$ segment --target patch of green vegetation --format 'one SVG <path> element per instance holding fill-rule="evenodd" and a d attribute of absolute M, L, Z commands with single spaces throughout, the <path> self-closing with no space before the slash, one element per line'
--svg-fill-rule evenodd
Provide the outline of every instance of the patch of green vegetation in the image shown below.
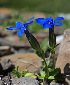
<path fill-rule="evenodd" d="M 25 11 L 40 11 L 38 12 L 42 11 L 41 12 L 51 13 L 60 12 L 64 12 L 69 13 L 70 11 L 70 5 L 69 7 L 70 3 L 70 0 L 36 0 L 38 1 L 32 0 L 19 0 L 21 1 L 17 0 L 0 0 L 0 7 L 8 7 L 18 9 L 22 9 L 23 7 Z M 16 5 L 16 3 L 17 3 L 17 4 Z"/>
<path fill-rule="evenodd" d="M 25 70 L 24 70 L 20 72 L 19 73 L 18 68 L 20 66 L 17 66 L 16 70 L 14 70 L 9 74 L 12 74 L 16 76 L 15 78 L 25 77 L 26 76 L 30 76 L 36 78 L 38 77 L 36 76 L 32 73 L 28 73 L 26 68 Z"/>

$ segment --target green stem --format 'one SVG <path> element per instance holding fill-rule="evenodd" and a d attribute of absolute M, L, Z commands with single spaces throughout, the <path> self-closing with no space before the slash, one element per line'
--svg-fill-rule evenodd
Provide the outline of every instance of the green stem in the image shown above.
<path fill-rule="evenodd" d="M 40 57 L 44 60 L 45 66 L 45 71 L 46 75 L 44 75 L 48 77 L 49 76 L 49 72 L 47 64 L 45 59 L 45 55 L 43 51 L 41 49 L 40 53 L 42 57 Z"/>
<path fill-rule="evenodd" d="M 50 51 L 52 56 L 53 62 L 53 69 L 55 69 L 55 64 L 54 53 L 55 53 L 54 48 L 56 44 L 56 37 L 54 31 L 54 25 L 52 25 L 52 28 L 49 28 L 49 43 L 51 50 L 52 51 Z"/>
<path fill-rule="evenodd" d="M 45 67 L 46 71 L 45 71 L 47 75 L 48 76 L 49 76 L 49 72 L 47 64 L 45 59 L 43 59 L 45 64 Z"/>
<path fill-rule="evenodd" d="M 46 75 L 44 76 L 48 77 L 49 76 L 49 72 L 48 67 L 46 62 L 45 57 L 42 52 L 42 59 L 44 60 L 45 66 L 45 71 Z M 43 79 L 46 80 L 46 79 L 47 78 Z"/>
<path fill-rule="evenodd" d="M 55 63 L 54 54 L 52 54 L 53 64 L 53 69 L 55 69 Z"/>

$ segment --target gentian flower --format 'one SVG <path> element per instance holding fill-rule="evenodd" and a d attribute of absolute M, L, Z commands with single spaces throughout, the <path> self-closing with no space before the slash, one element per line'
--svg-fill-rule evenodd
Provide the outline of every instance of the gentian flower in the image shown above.
<path fill-rule="evenodd" d="M 53 69 L 55 69 L 55 64 L 54 53 L 55 53 L 54 49 L 56 46 L 56 36 L 54 32 L 54 25 L 59 26 L 63 24 L 62 22 L 58 23 L 56 23 L 56 21 L 63 20 L 65 19 L 62 17 L 57 17 L 54 21 L 54 19 L 51 18 L 53 17 L 50 17 L 45 19 L 43 18 L 41 18 L 35 19 L 38 24 L 43 25 L 43 28 L 49 28 L 49 43 L 50 51 L 53 61 Z"/>
<path fill-rule="evenodd" d="M 54 20 L 53 21 L 52 17 L 50 17 L 45 19 L 43 18 L 41 18 L 35 19 L 38 24 L 43 25 L 43 28 L 52 28 L 52 24 L 53 25 L 59 26 L 63 24 L 62 22 L 58 23 L 56 23 L 56 21 L 63 20 L 65 19 L 62 17 L 58 17 Z"/>
<path fill-rule="evenodd" d="M 24 23 L 22 24 L 22 22 L 16 22 L 16 27 L 9 27 L 9 28 L 6 28 L 7 30 L 20 29 L 20 31 L 17 32 L 18 35 L 21 36 L 23 34 L 23 32 L 25 32 L 25 29 L 26 31 L 29 31 L 27 30 L 27 27 L 29 24 L 32 24 L 34 21 L 31 21 L 32 19 L 34 19 L 34 17 L 31 18 L 31 19 L 28 20 L 27 23 L 24 24 Z M 30 20 L 31 22 L 29 22 Z M 29 22 L 29 23 L 28 22 Z M 28 33 L 28 32 L 27 33 Z"/>

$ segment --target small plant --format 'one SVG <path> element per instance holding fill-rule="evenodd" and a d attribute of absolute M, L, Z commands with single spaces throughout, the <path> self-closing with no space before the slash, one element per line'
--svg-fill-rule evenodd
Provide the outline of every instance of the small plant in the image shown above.
<path fill-rule="evenodd" d="M 32 73 L 28 73 L 27 70 L 28 69 L 26 69 L 21 72 L 18 71 L 18 67 L 20 66 L 17 66 L 16 70 L 14 70 L 9 74 L 13 74 L 17 76 L 15 78 L 25 77 L 26 76 L 30 76 L 36 78 L 38 77 L 36 76 Z"/>
<path fill-rule="evenodd" d="M 50 53 L 53 60 L 54 61 L 50 64 L 52 64 L 52 68 L 49 68 L 49 64 L 51 63 L 48 64 L 47 62 L 48 70 L 48 76 L 46 76 L 47 72 L 46 74 L 45 68 L 44 66 L 44 71 L 41 71 L 40 74 L 41 76 L 38 78 L 41 79 L 41 77 L 45 79 L 43 80 L 50 80 L 50 81 L 54 80 L 59 81 L 59 78 L 62 83 L 62 79 L 64 82 L 64 80 L 61 76 L 61 72 L 60 68 L 55 68 L 55 61 L 54 56 L 55 52 L 54 48 L 57 46 L 56 43 L 56 36 L 54 32 L 54 25 L 59 26 L 63 24 L 62 22 L 58 23 L 55 23 L 55 22 L 60 20 L 64 20 L 64 18 L 62 17 L 58 17 L 54 20 L 53 21 L 52 17 L 48 17 L 50 18 L 45 18 L 47 19 L 41 18 L 35 19 L 38 24 L 43 25 L 43 28 L 49 28 L 49 44 L 48 48 L 50 48 Z M 44 65 L 46 66 L 44 61 L 43 64 Z M 44 75 L 41 74 L 44 73 Z M 60 74 L 60 76 L 57 75 Z"/>
<path fill-rule="evenodd" d="M 16 25 L 16 27 L 5 28 L 8 30 L 19 29 L 21 30 L 16 33 L 20 36 L 24 33 L 23 32 L 25 33 L 28 40 L 30 44 L 35 51 L 37 55 L 41 58 L 42 58 L 43 62 L 42 60 L 43 69 L 44 70 L 40 71 L 40 76 L 37 78 L 42 79 L 44 80 L 42 81 L 48 82 L 49 81 L 50 82 L 54 80 L 57 81 L 61 82 L 64 81 L 63 77 L 62 77 L 60 68 L 55 68 L 55 61 L 54 56 L 55 52 L 54 49 L 57 45 L 56 44 L 56 37 L 54 31 L 54 25 L 59 26 L 63 24 L 62 22 L 58 23 L 56 23 L 56 21 L 63 20 L 65 19 L 62 17 L 58 17 L 54 20 L 53 21 L 52 17 L 46 18 L 47 19 L 41 18 L 35 19 L 38 24 L 43 25 L 43 28 L 49 28 L 49 44 L 48 48 L 50 48 L 50 53 L 52 57 L 53 61 L 52 64 L 50 61 L 46 62 L 45 57 L 45 49 L 46 51 L 45 47 L 44 50 L 43 50 L 34 36 L 28 31 L 27 27 L 28 25 L 33 23 L 35 21 L 31 21 L 30 23 L 30 20 L 34 19 L 34 17 L 29 20 L 28 21 L 28 22 L 24 24 L 25 23 L 22 24 L 21 22 L 17 22 Z M 52 68 L 49 67 L 50 63 L 52 66 Z"/>

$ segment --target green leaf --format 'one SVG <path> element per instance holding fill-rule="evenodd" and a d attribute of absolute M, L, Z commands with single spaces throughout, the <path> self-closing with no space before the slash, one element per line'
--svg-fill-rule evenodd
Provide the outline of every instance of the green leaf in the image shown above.
<path fill-rule="evenodd" d="M 36 49 L 36 53 L 39 57 L 44 58 L 45 58 L 45 54 L 43 50 L 41 49 L 39 44 L 36 38 L 30 33 L 28 32 L 30 31 L 25 31 L 26 36 L 30 44 L 35 51 Z"/>
<path fill-rule="evenodd" d="M 41 76 L 45 76 L 45 71 L 40 70 L 40 74 Z"/>
<path fill-rule="evenodd" d="M 51 79 L 49 80 L 54 79 L 56 78 L 53 76 L 49 76 L 48 79 Z"/>
<path fill-rule="evenodd" d="M 45 76 L 40 76 L 37 78 L 41 79 L 44 79 Z"/>
<path fill-rule="evenodd" d="M 61 44 L 59 43 L 54 46 L 56 47 Z"/>
<path fill-rule="evenodd" d="M 37 78 L 37 76 L 36 76 L 32 73 L 26 73 L 25 76 L 30 76 L 34 78 Z"/>
<path fill-rule="evenodd" d="M 21 77 L 21 73 L 15 70 L 10 73 L 11 74 L 17 75 L 15 76 L 19 78 Z"/>
<path fill-rule="evenodd" d="M 42 67 L 45 68 L 45 63 L 46 62 L 42 61 Z"/>
<path fill-rule="evenodd" d="M 43 85 L 43 82 L 41 82 L 41 85 Z"/>
<path fill-rule="evenodd" d="M 41 44 L 41 49 L 45 52 L 46 52 L 48 40 L 48 38 L 44 39 L 44 40 Z"/>
<path fill-rule="evenodd" d="M 20 78 L 21 77 L 21 73 L 18 71 L 18 67 L 20 66 L 17 66 L 16 70 L 14 70 L 9 74 L 13 74 L 17 76 L 16 77 Z"/>
<path fill-rule="evenodd" d="M 50 74 L 51 76 L 55 76 L 60 73 L 61 73 L 60 68 L 55 68 L 57 69 L 50 69 L 49 72 L 50 70 Z"/>
<path fill-rule="evenodd" d="M 49 48 L 51 53 L 54 54 L 55 54 L 55 51 L 53 47 L 48 46 L 48 48 Z"/>
<path fill-rule="evenodd" d="M 45 59 L 45 54 L 43 50 L 40 51 L 42 52 L 37 52 L 36 50 L 36 53 L 39 57 L 43 59 L 44 57 Z"/>
<path fill-rule="evenodd" d="M 27 69 L 23 70 L 21 73 L 21 77 L 24 77 L 26 75 L 27 71 Z"/>
<path fill-rule="evenodd" d="M 45 71 L 40 70 L 40 76 L 37 77 L 40 79 L 44 79 L 46 74 L 45 75 Z"/>
<path fill-rule="evenodd" d="M 17 66 L 16 71 L 18 71 L 19 66 Z"/>
<path fill-rule="evenodd" d="M 9 74 L 16 74 L 16 70 L 14 70 Z"/>
<path fill-rule="evenodd" d="M 48 59 L 47 66 L 51 65 L 50 64 L 50 61 Z"/>
<path fill-rule="evenodd" d="M 52 68 L 48 68 L 49 72 L 53 72 L 54 70 Z"/>
<path fill-rule="evenodd" d="M 46 74 L 45 75 L 45 71 L 40 70 L 40 76 L 37 77 L 40 79 L 44 79 Z"/>
<path fill-rule="evenodd" d="M 34 49 L 38 52 L 42 51 L 41 50 L 40 46 L 36 38 L 30 33 L 30 36 L 27 37 L 28 40 L 33 49 Z"/>

